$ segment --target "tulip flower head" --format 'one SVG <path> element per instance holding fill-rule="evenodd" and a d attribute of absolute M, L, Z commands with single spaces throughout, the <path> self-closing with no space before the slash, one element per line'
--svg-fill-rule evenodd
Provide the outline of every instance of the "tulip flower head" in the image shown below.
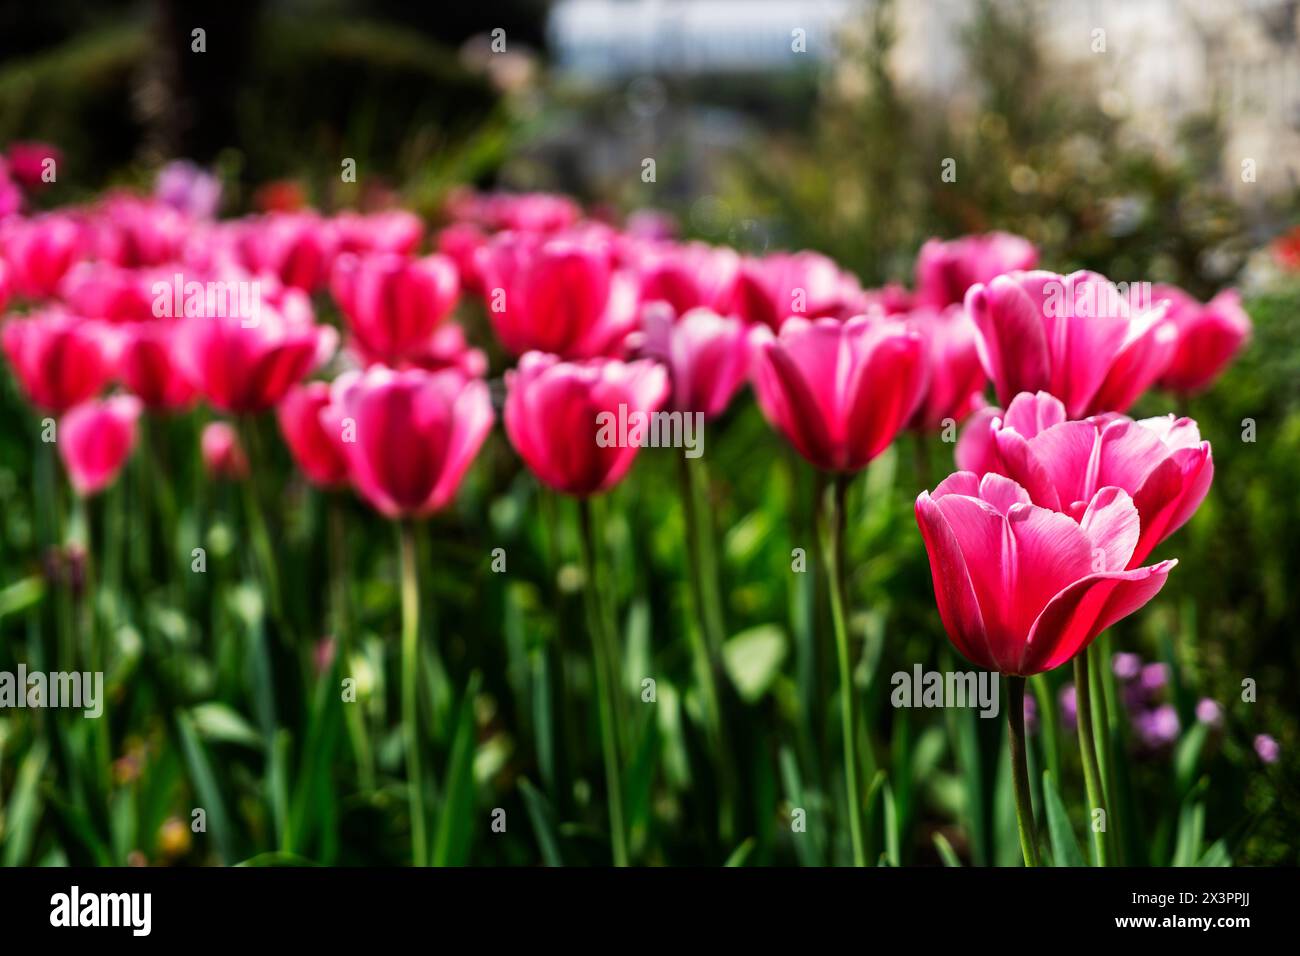
<path fill-rule="evenodd" d="M 214 479 L 242 480 L 248 477 L 250 470 L 248 459 L 238 435 L 233 426 L 224 422 L 212 422 L 205 426 L 200 437 L 200 454 L 207 474 Z"/>
<path fill-rule="evenodd" d="M 310 481 L 319 486 L 330 487 L 345 483 L 348 477 L 348 461 L 341 444 L 330 435 L 321 419 L 321 413 L 330 403 L 330 385 L 324 382 L 313 382 L 291 388 L 277 407 L 277 416 L 281 431 L 296 463 Z"/>
<path fill-rule="evenodd" d="M 63 311 L 48 311 L 25 318 L 8 320 L 0 333 L 4 352 L 27 398 L 40 409 L 61 413 L 97 394 L 112 377 L 117 357 L 117 341 L 106 325 L 81 319 Z"/>
<path fill-rule="evenodd" d="M 321 424 L 346 459 L 352 484 L 366 501 L 389 518 L 423 517 L 446 506 L 453 498 L 465 474 L 491 428 L 494 416 L 486 383 L 450 369 L 433 373 L 414 368 L 398 371 L 377 365 L 363 372 L 347 372 L 332 384 L 328 405 L 319 411 Z"/>
<path fill-rule="evenodd" d="M 1225 290 L 1203 305 L 1177 287 L 1157 285 L 1152 292 L 1155 298 L 1169 300 L 1168 315 L 1177 332 L 1175 349 L 1171 361 L 1159 380 L 1160 386 L 1182 393 L 1195 393 L 1205 390 L 1220 375 L 1250 337 L 1252 326 L 1249 318 L 1241 306 L 1239 293 L 1234 289 Z"/>
<path fill-rule="evenodd" d="M 723 412 L 747 377 L 749 365 L 747 328 L 738 318 L 721 316 L 705 308 L 692 309 L 674 321 L 673 308 L 661 301 L 644 306 L 639 354 L 663 362 L 669 370 L 672 384 L 671 407 L 681 412 L 699 412 L 707 419 L 715 418 Z"/>
<path fill-rule="evenodd" d="M 978 356 L 975 327 L 961 306 L 951 306 L 941 311 L 924 307 L 914 310 L 903 317 L 908 327 L 917 330 L 924 339 L 930 372 L 924 396 L 909 424 L 914 429 L 938 432 L 946 418 L 961 421 L 973 410 L 983 404 L 982 393 L 986 378 Z"/>
<path fill-rule="evenodd" d="M 618 415 L 621 405 L 629 413 L 648 415 L 660 409 L 670 396 L 670 382 L 663 366 L 645 359 L 625 363 L 607 358 L 568 363 L 555 356 L 531 351 L 522 357 L 517 368 L 506 373 L 505 427 L 510 441 L 532 471 L 545 484 L 563 493 L 584 497 L 610 489 L 627 474 L 640 447 L 635 443 L 606 443 L 598 440 L 602 414 Z"/>
<path fill-rule="evenodd" d="M 116 395 L 100 400 L 90 400 L 69 409 L 58 424 L 57 447 L 74 489 L 85 498 L 112 484 L 136 443 L 136 423 L 142 408 L 140 401 L 133 396 Z"/>
<path fill-rule="evenodd" d="M 1067 422 L 1063 404 L 1052 396 L 1043 393 L 1018 395 L 1004 415 L 968 427 L 985 429 L 983 439 L 958 442 L 958 466 L 976 473 L 1001 473 L 1024 487 L 1035 504 L 1079 518 L 1098 489 L 1116 485 L 1130 495 L 1140 517 L 1140 535 L 1131 559 L 1140 564 L 1159 543 L 1188 521 L 1206 495 L 1214 474 L 1210 443 L 1201 440 L 1198 427 L 1191 419 L 1167 416 L 1137 421 L 1115 414 Z"/>
<path fill-rule="evenodd" d="M 975 323 L 980 360 L 994 384 L 999 401 L 1005 405 L 1019 392 L 1044 390 L 1060 398 L 1071 418 L 1109 411 L 1125 411 L 1146 388 L 1150 387 L 1164 370 L 1173 353 L 1174 336 L 1159 305 L 1150 310 L 1100 275 L 1082 271 L 1066 276 L 1036 270 L 999 276 L 987 284 L 976 284 L 967 293 L 966 308 Z"/>
<path fill-rule="evenodd" d="M 828 318 L 813 320 L 791 317 L 776 336 L 763 326 L 750 334 L 753 351 L 752 380 L 760 407 L 770 424 L 783 434 L 803 457 L 826 472 L 857 472 L 883 451 L 916 411 L 926 388 L 925 342 L 919 333 L 896 321 L 881 317 L 859 316 L 844 322 Z"/>
<path fill-rule="evenodd" d="M 966 292 L 976 284 L 990 282 L 996 277 L 1005 273 L 1032 270 L 1037 264 L 1037 250 L 1029 241 L 1013 234 L 1002 232 L 967 236 L 949 241 L 930 239 L 921 248 L 916 261 L 916 305 L 939 309 L 964 302 Z"/>
<path fill-rule="evenodd" d="M 197 399 L 197 390 L 177 365 L 175 347 L 179 325 L 169 320 L 131 323 L 124 328 L 118 372 L 121 382 L 150 409 L 168 411 L 186 408 Z"/>
<path fill-rule="evenodd" d="M 927 550 L 940 615 L 953 645 L 972 663 L 1003 674 L 1026 676 L 1050 670 L 1071 659 L 1109 626 L 1146 604 L 1161 589 L 1176 560 L 1133 569 L 1131 561 L 1139 536 L 1139 514 L 1128 494 L 1115 486 L 1103 487 L 1089 500 L 1080 521 L 1035 505 L 1024 488 L 1003 476 L 957 472 L 917 498 L 915 509 Z"/>
<path fill-rule="evenodd" d="M 396 365 L 427 344 L 435 329 L 449 314 L 457 299 L 459 283 L 456 267 L 450 258 L 435 254 L 415 261 L 393 254 L 358 256 L 348 253 L 336 260 L 331 281 L 331 290 L 346 318 L 357 349 L 368 361 Z"/>
<path fill-rule="evenodd" d="M 829 257 L 810 251 L 792 253 L 775 253 L 759 258 L 747 258 L 741 262 L 729 291 L 720 297 L 720 310 L 738 316 L 748 323 L 765 326 L 775 332 L 792 316 L 807 319 L 826 317 L 845 318 L 854 314 L 860 305 L 862 291 L 856 279 L 843 271 Z"/>

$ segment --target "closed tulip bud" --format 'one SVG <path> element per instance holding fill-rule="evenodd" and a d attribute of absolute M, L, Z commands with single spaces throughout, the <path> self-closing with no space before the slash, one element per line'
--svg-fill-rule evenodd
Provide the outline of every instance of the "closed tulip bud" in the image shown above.
<path fill-rule="evenodd" d="M 437 254 L 413 261 L 390 253 L 360 257 L 346 253 L 336 262 L 331 282 L 332 293 L 346 319 L 356 347 L 367 361 L 396 365 L 427 343 L 437 327 L 448 315 L 456 302 L 459 286 L 456 268 L 450 259 Z"/>
<path fill-rule="evenodd" d="M 974 284 L 991 282 L 994 278 L 1005 273 L 1030 270 L 1037 266 L 1038 252 L 1031 243 L 1019 236 L 1003 232 L 992 232 L 987 234 L 971 235 L 948 241 L 930 239 L 921 247 L 916 264 L 916 305 L 939 309 L 964 302 L 966 293 Z"/>
<path fill-rule="evenodd" d="M 341 445 L 326 430 L 320 415 L 330 402 L 330 386 L 323 382 L 313 382 L 291 388 L 277 408 L 277 416 L 282 434 L 298 466 L 311 482 L 328 488 L 346 482 L 348 475 L 348 464 Z"/>
<path fill-rule="evenodd" d="M 601 417 L 618 416 L 622 405 L 629 421 L 635 412 L 646 416 L 660 409 L 670 395 L 670 384 L 664 367 L 646 359 L 626 363 L 608 358 L 566 363 L 555 356 L 531 351 L 522 357 L 517 368 L 506 373 L 505 429 L 513 446 L 541 482 L 563 493 L 583 497 L 609 490 L 627 474 L 640 448 L 635 442 L 600 441 Z"/>
<path fill-rule="evenodd" d="M 781 432 L 801 455 L 817 467 L 832 472 L 858 472 L 885 449 L 912 416 L 924 394 L 927 378 L 922 337 L 899 322 L 878 317 L 859 316 L 849 320 L 789 318 L 776 336 L 763 326 L 752 333 L 753 361 L 752 379 L 760 408 L 771 425 Z"/>
<path fill-rule="evenodd" d="M 692 309 L 675 321 L 670 307 L 661 301 L 644 307 L 642 321 L 643 331 L 638 354 L 661 362 L 669 369 L 672 385 L 671 405 L 674 410 L 701 413 L 709 420 L 723 412 L 747 377 L 749 364 L 747 327 L 737 318 L 720 316 L 707 309 Z"/>
<path fill-rule="evenodd" d="M 1168 316 L 1176 330 L 1176 343 L 1172 359 L 1160 380 L 1160 386 L 1182 393 L 1195 393 L 1208 388 L 1232 360 L 1251 335 L 1251 321 L 1240 305 L 1240 294 L 1234 289 L 1225 290 L 1203 305 L 1183 291 L 1171 286 L 1155 286 L 1152 298 L 1169 300 Z"/>
<path fill-rule="evenodd" d="M 945 419 L 963 420 L 973 409 L 983 404 L 982 393 L 986 378 L 978 356 L 975 327 L 961 307 L 953 305 L 941 311 L 930 309 L 917 309 L 902 317 L 908 327 L 920 333 L 925 342 L 926 360 L 929 367 L 928 384 L 921 402 L 909 423 L 910 428 L 926 431 L 938 431 Z"/>
<path fill-rule="evenodd" d="M 73 407 L 62 418 L 59 425 L 57 446 L 74 488 L 81 496 L 93 495 L 112 483 L 129 456 L 136 442 L 136 424 L 142 405 L 134 396 L 115 395 L 102 400 L 91 400 Z"/>
<path fill-rule="evenodd" d="M 200 443 L 201 457 L 207 474 L 215 479 L 243 480 L 249 476 L 250 468 L 248 460 L 237 433 L 232 426 L 224 422 L 212 422 L 205 426 L 201 434 Z"/>
<path fill-rule="evenodd" d="M 32 299 L 49 298 L 57 292 L 60 281 L 85 251 L 86 234 L 82 225 L 70 216 L 55 213 L 19 221 L 7 226 L 0 238 L 0 246 L 12 272 L 12 280 L 17 293 Z"/>
<path fill-rule="evenodd" d="M 112 377 L 117 356 L 117 341 L 105 325 L 87 321 L 61 311 L 50 311 L 8 321 L 0 332 L 6 356 L 28 399 L 40 409 L 60 413 L 97 394 Z"/>
<path fill-rule="evenodd" d="M 172 321 L 151 321 L 131 324 L 124 329 L 123 342 L 119 363 L 119 377 L 122 383 L 151 410 L 168 411 L 186 408 L 196 400 L 197 392 L 190 380 L 182 373 L 176 362 L 175 343 L 179 326 Z"/>
<path fill-rule="evenodd" d="M 847 318 L 861 307 L 862 291 L 856 279 L 843 271 L 830 259 L 819 253 L 805 251 L 794 253 L 775 253 L 759 258 L 748 258 L 742 261 L 729 291 L 721 297 L 719 310 L 740 317 L 749 324 L 762 325 L 776 332 L 791 315 L 810 320 L 823 317 Z"/>

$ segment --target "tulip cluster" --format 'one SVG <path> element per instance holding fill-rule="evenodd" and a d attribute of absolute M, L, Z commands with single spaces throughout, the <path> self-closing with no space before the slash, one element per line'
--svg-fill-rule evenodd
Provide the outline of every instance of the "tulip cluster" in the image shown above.
<path fill-rule="evenodd" d="M 864 862 L 844 554 L 849 482 L 907 430 L 923 435 L 965 420 L 955 473 L 915 499 L 916 516 L 930 561 L 939 615 L 955 647 L 970 661 L 1018 680 L 1079 659 L 1102 631 L 1154 598 L 1177 561 L 1148 559 L 1196 511 L 1213 478 L 1211 449 L 1188 418 L 1125 418 L 1140 394 L 1157 385 L 1182 393 L 1205 389 L 1246 339 L 1250 327 L 1233 291 L 1202 305 L 1180 290 L 1159 286 L 1149 308 L 1133 304 L 1101 275 L 1036 271 L 1038 252 L 1023 238 L 999 233 L 926 243 L 916 263 L 916 288 L 869 288 L 816 251 L 754 255 L 664 237 L 662 227 L 619 229 L 586 219 L 562 196 L 454 194 L 446 209 L 450 221 L 427 243 L 422 219 L 404 210 L 328 215 L 298 208 L 220 221 L 220 187 L 209 173 L 186 163 L 166 168 L 153 198 L 117 192 L 87 206 L 26 217 L 5 206 L 5 185 L 24 168 L 13 156 L 0 170 L 0 301 L 19 305 L 3 324 L 3 353 L 33 407 L 58 417 L 57 446 L 77 494 L 90 496 L 110 485 L 132 451 L 138 417 L 177 414 L 201 403 L 228 419 L 204 430 L 201 452 L 213 475 L 245 481 L 259 462 L 240 432 L 253 417 L 271 413 L 304 478 L 331 495 L 347 488 L 400 528 L 404 721 L 415 862 L 429 854 L 415 726 L 418 623 L 412 522 L 448 507 L 496 422 L 488 355 L 502 359 L 504 436 L 543 487 L 580 502 L 614 860 L 627 862 L 620 785 L 622 750 L 612 685 L 618 663 L 602 581 L 600 517 L 589 501 L 627 478 L 641 445 L 599 441 L 602 413 L 695 413 L 715 426 L 747 383 L 765 420 L 826 480 L 820 501 L 836 636 L 847 797 L 855 858 Z M 692 594 L 702 621 L 695 662 L 720 765 L 727 761 L 727 734 L 714 685 L 725 628 L 713 561 L 706 472 L 684 461 L 682 493 L 692 553 Z M 481 309 L 494 339 L 473 348 L 455 315 Z M 265 540 L 259 546 L 273 604 L 275 565 Z M 262 524 L 255 492 L 248 501 L 254 535 Z M 1031 824 L 1025 860 L 1035 858 Z"/>

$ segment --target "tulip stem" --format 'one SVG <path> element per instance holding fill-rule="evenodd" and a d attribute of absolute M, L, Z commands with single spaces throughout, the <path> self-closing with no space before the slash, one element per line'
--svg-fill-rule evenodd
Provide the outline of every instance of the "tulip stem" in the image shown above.
<path fill-rule="evenodd" d="M 710 741 L 714 749 L 719 781 L 719 834 L 724 842 L 730 842 L 734 835 L 734 803 L 737 791 L 716 679 L 724 632 L 718 590 L 717 569 L 712 547 L 712 528 L 706 517 L 704 476 L 696 471 L 703 463 L 690 461 L 684 455 L 681 459 L 682 496 L 687 527 L 689 574 L 697 619 L 687 629 L 694 659 L 695 675 L 704 703 Z"/>
<path fill-rule="evenodd" d="M 616 673 L 616 662 L 612 656 L 612 641 L 607 631 L 607 621 L 598 592 L 600 585 L 597 577 L 598 555 L 598 541 L 592 518 L 590 501 L 585 498 L 579 500 L 579 512 L 581 527 L 580 541 L 584 574 L 584 594 L 588 615 L 588 624 L 593 650 L 595 679 L 598 702 L 599 728 L 605 771 L 613 860 L 616 867 L 628 866 L 628 851 L 624 826 L 621 775 L 615 721 L 614 681 Z"/>
<path fill-rule="evenodd" d="M 848 813 L 854 865 L 861 867 L 866 865 L 866 860 L 859 791 L 858 764 L 853 706 L 854 692 L 847 626 L 845 588 L 843 540 L 846 520 L 845 505 L 850 475 L 841 473 L 834 476 L 831 491 L 827 498 L 826 534 L 827 540 L 825 547 L 841 694 L 841 727 Z"/>
<path fill-rule="evenodd" d="M 1101 781 L 1093 730 L 1089 672 L 1086 652 L 1081 652 L 1073 658 L 1076 698 L 1076 724 L 1087 797 L 1090 809 L 1090 825 L 1094 850 L 1098 866 L 1108 866 L 1108 856 L 1106 829 L 1109 823 Z M 1099 808 L 1102 812 L 1102 829 L 1098 830 L 1096 821 L 1092 819 L 1092 814 Z"/>
<path fill-rule="evenodd" d="M 1112 740 L 1107 698 L 1106 669 L 1109 656 L 1100 645 L 1104 637 L 1100 638 L 1085 649 L 1089 672 L 1094 738 L 1097 743 L 1101 784 L 1108 811 L 1107 828 L 1112 854 L 1116 865 L 1122 865 L 1120 858 L 1121 845 L 1117 810 L 1118 800 L 1112 751 Z"/>
<path fill-rule="evenodd" d="M 350 615 L 349 565 L 347 558 L 346 519 L 342 492 L 328 492 L 327 504 L 330 545 L 330 570 L 332 581 L 332 599 L 335 635 L 343 673 L 349 673 L 355 648 Z M 366 711 L 360 707 L 347 707 L 346 711 L 348 728 L 357 762 L 361 789 L 366 792 L 374 791 L 375 783 L 374 761 L 367 731 Z"/>
<path fill-rule="evenodd" d="M 1039 867 L 1039 860 L 1025 745 L 1024 700 L 1026 680 L 1023 676 L 1006 676 L 1009 738 L 1013 778 L 1013 785 L 1020 842 L 1026 867 Z"/>
<path fill-rule="evenodd" d="M 249 475 L 239 482 L 243 491 L 249 527 L 261 572 L 262 584 L 271 615 L 277 626 L 282 640 L 287 640 L 289 636 L 282 609 L 274 554 L 256 482 L 259 470 L 268 466 L 262 458 L 256 435 L 256 423 L 250 418 L 244 418 L 239 430 L 250 464 Z"/>
<path fill-rule="evenodd" d="M 428 848 L 419 751 L 418 716 L 419 628 L 419 602 L 414 527 L 410 521 L 401 521 L 399 525 L 402 624 L 401 639 L 401 698 L 413 852 L 413 865 L 420 868 L 427 865 Z"/>

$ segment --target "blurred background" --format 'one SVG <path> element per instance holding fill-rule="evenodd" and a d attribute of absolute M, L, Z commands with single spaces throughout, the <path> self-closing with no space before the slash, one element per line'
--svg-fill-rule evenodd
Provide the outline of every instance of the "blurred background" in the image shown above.
<path fill-rule="evenodd" d="M 1157 833 L 1158 861 L 1202 859 L 1179 841 L 1199 813 L 1199 850 L 1221 841 L 1234 863 L 1295 864 L 1300 858 L 1300 598 L 1300 3 L 1295 0 L 561 0 L 432 4 L 217 0 L 190 3 L 45 0 L 0 8 L 0 141 L 46 140 L 64 151 L 58 181 L 34 200 L 46 207 L 87 200 L 109 186 L 146 186 L 165 159 L 186 157 L 220 171 L 225 215 L 305 204 L 327 211 L 402 203 L 438 223 L 463 187 L 569 192 L 597 218 L 652 217 L 680 235 L 751 251 L 808 248 L 826 252 L 869 285 L 910 281 L 915 254 L 923 240 L 1002 228 L 1033 240 L 1047 269 L 1092 268 L 1117 281 L 1174 282 L 1202 299 L 1234 284 L 1256 324 L 1253 343 L 1208 396 L 1147 395 L 1135 414 L 1190 413 L 1215 448 L 1216 484 L 1198 516 L 1168 547 L 1183 563 L 1150 611 L 1117 629 L 1116 644 L 1170 668 L 1165 694 L 1178 722 L 1170 747 L 1134 758 L 1134 789 Z M 826 626 L 784 587 L 806 488 L 770 467 L 763 423 L 750 406 L 730 415 L 712 457 L 732 629 L 774 628 L 735 705 L 746 717 L 745 778 L 768 813 L 756 809 L 756 861 L 828 862 L 837 849 L 790 843 L 779 814 L 827 759 L 821 743 L 788 730 L 807 686 L 802 631 Z M 551 581 L 539 556 L 531 584 L 476 579 L 435 583 L 447 672 L 485 675 L 476 714 L 476 780 L 525 820 L 538 811 L 515 780 L 539 772 L 533 739 L 534 652 L 581 623 L 571 593 L 558 620 L 546 612 Z M 868 611 L 859 626 L 884 644 L 883 671 L 938 660 L 944 644 L 909 503 L 919 485 L 904 448 L 874 465 L 862 497 L 876 505 L 853 537 L 855 604 Z M 870 706 L 910 764 L 892 792 L 907 809 L 904 862 L 936 862 L 934 831 L 971 862 L 1015 862 L 1016 841 L 980 837 L 1007 825 L 1010 804 L 971 808 L 961 780 L 970 771 L 920 728 L 900 726 L 880 699 Z M 629 647 L 638 654 L 662 638 L 664 667 L 688 681 L 688 666 L 651 610 L 678 575 L 681 527 L 673 503 L 628 488 L 617 491 Z M 689 806 L 691 753 L 678 728 L 663 726 L 646 779 L 640 843 L 646 861 L 707 862 L 726 858 L 707 811 Z M 494 473 L 470 491 L 462 525 L 437 550 L 468 565 L 489 541 L 533 541 L 533 500 L 501 440 Z M 0 473 L 0 505 L 9 510 L 5 582 L 19 577 L 25 543 L 14 525 L 31 508 L 24 440 L 11 435 Z M 301 853 L 344 862 L 386 862 L 393 854 L 376 839 L 303 845 Z M 372 581 L 362 595 L 363 621 L 377 636 L 393 627 L 393 587 Z M 534 862 L 532 837 L 520 841 L 463 851 L 476 862 Z M 1189 743 L 1199 698 L 1220 702 L 1228 731 Z M 251 854 L 264 843 L 254 822 L 233 824 L 226 860 Z M 588 793 L 545 789 L 558 820 L 576 816 Z M 340 807 L 343 834 L 366 834 L 371 805 Z M 981 727 L 986 779 L 1000 779 L 997 731 Z M 1280 759 L 1265 767 L 1249 742 L 1263 732 L 1280 742 Z M 288 500 L 288 548 L 311 548 Z M 240 772 L 220 775 L 237 818 Z M 386 555 L 392 543 L 379 531 L 358 553 Z M 357 160 L 357 183 L 339 182 L 342 158 Z M 949 448 L 933 448 L 931 470 L 946 474 Z M 1258 681 L 1258 702 L 1241 703 L 1241 680 Z M 16 618 L 0 603 L 0 635 L 14 632 Z M 630 573 L 633 558 L 657 569 L 646 581 Z M 506 627 L 481 634 L 484 611 Z M 583 830 L 563 831 L 584 852 Z M 232 745 L 209 725 L 214 748 Z M 188 848 L 175 859 L 207 862 Z"/>

